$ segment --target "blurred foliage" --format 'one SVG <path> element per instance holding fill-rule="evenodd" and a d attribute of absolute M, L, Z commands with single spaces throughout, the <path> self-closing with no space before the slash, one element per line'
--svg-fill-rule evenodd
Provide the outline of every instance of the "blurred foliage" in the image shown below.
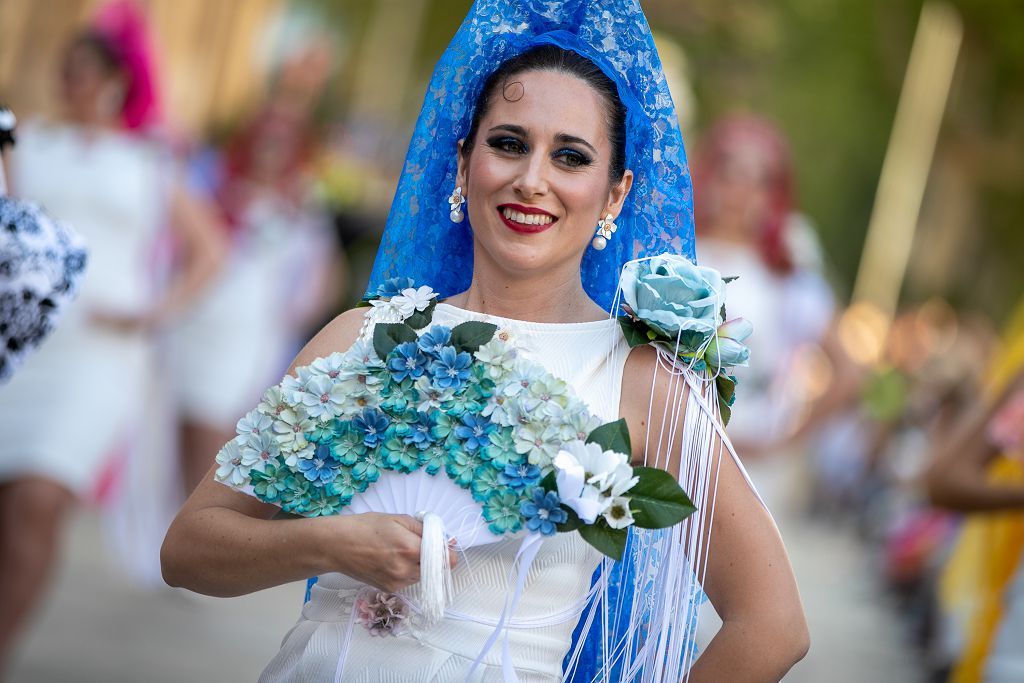
<path fill-rule="evenodd" d="M 756 112 L 775 120 L 788 135 L 796 162 L 800 206 L 818 227 L 840 292 L 848 292 L 855 274 L 904 73 L 921 8 L 921 0 L 775 0 L 642 0 L 652 26 L 683 46 L 697 99 L 697 133 L 720 115 L 738 110 Z M 950 0 L 964 18 L 965 40 L 936 158 L 960 165 L 971 208 L 958 234 L 963 244 L 950 251 L 963 256 L 950 263 L 942 294 L 960 304 L 1003 316 L 1024 286 L 1024 191 L 1024 15 L 1020 0 Z M 408 95 L 405 112 L 411 125 L 432 66 L 467 12 L 470 0 L 430 0 L 416 55 L 421 87 Z M 295 0 L 300 3 L 320 5 L 347 22 L 353 41 L 372 4 L 361 0 Z M 986 264 L 985 277 L 977 278 L 977 264 Z M 905 297 L 915 297 L 913 283 L 907 283 Z"/>

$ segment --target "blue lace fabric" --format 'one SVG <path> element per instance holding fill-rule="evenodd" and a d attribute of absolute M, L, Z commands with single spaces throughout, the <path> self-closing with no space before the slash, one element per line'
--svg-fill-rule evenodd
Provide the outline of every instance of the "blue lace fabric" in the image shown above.
<path fill-rule="evenodd" d="M 618 230 L 602 252 L 588 248 L 581 265 L 582 282 L 589 296 L 606 310 L 612 310 L 621 269 L 628 260 L 672 252 L 695 259 L 692 187 L 676 112 L 649 25 L 637 0 L 477 0 L 435 68 L 414 132 L 368 286 L 370 297 L 388 278 L 405 277 L 430 286 L 443 298 L 464 291 L 470 286 L 473 260 L 472 228 L 468 220 L 457 224 L 450 221 L 448 198 L 455 186 L 458 141 L 468 133 L 475 104 L 488 76 L 504 61 L 536 45 L 553 44 L 588 57 L 615 83 L 627 112 L 626 167 L 634 172 L 633 188 L 617 220 Z M 608 634 L 603 631 L 600 615 L 585 633 L 581 619 L 569 654 L 582 646 L 581 658 L 565 675 L 575 682 L 601 679 L 605 660 L 604 642 L 614 650 L 640 647 L 644 638 L 626 635 L 631 624 L 645 633 L 651 614 L 643 605 L 634 606 L 634 595 L 652 594 L 662 577 L 644 576 L 651 554 L 665 544 L 645 543 L 633 532 L 622 563 L 604 563 L 593 578 L 598 582 L 604 570 L 610 573 L 606 607 L 613 612 Z"/>
<path fill-rule="evenodd" d="M 534 46 L 549 43 L 582 54 L 597 64 L 615 83 L 627 111 L 626 167 L 634 172 L 634 186 L 616 222 L 619 229 L 602 252 L 589 248 L 582 261 L 582 281 L 590 297 L 610 311 L 623 264 L 632 259 L 667 252 L 695 257 L 691 182 L 676 113 L 649 26 L 637 0 L 519 0 L 477 0 L 435 68 L 412 138 L 369 283 L 368 294 L 391 277 L 410 277 L 418 284 L 428 284 L 443 297 L 464 291 L 470 284 L 473 263 L 470 221 L 451 223 L 447 199 L 455 186 L 458 141 L 468 133 L 475 104 L 487 76 L 506 60 Z"/>

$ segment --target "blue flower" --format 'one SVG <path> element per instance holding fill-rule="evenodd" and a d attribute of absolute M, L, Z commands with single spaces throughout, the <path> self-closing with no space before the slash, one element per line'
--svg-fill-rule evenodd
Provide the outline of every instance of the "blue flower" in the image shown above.
<path fill-rule="evenodd" d="M 717 270 L 696 265 L 684 257 L 671 254 L 665 254 L 648 260 L 630 262 L 623 268 L 620 283 L 624 301 L 636 316 L 658 334 L 674 342 L 676 338 L 690 332 L 694 333 L 697 346 L 711 335 L 721 322 L 720 309 L 723 303 L 724 282 Z"/>
<path fill-rule="evenodd" d="M 399 295 L 403 290 L 414 287 L 414 282 L 412 278 L 404 277 L 394 277 L 383 282 L 377 289 L 375 293 L 377 297 L 388 298 Z"/>
<path fill-rule="evenodd" d="M 330 446 L 324 442 L 317 445 L 313 458 L 300 458 L 296 467 L 308 480 L 317 486 L 321 486 L 332 481 L 341 465 L 331 454 Z"/>
<path fill-rule="evenodd" d="M 415 342 L 405 342 L 396 346 L 389 356 L 388 363 L 388 368 L 394 380 L 400 382 L 408 378 L 416 379 L 422 376 L 426 370 L 428 359 L 422 352 Z"/>
<path fill-rule="evenodd" d="M 411 431 L 404 438 L 406 442 L 414 445 L 420 449 L 424 449 L 436 441 L 432 433 L 436 423 L 434 418 L 431 413 L 418 412 L 416 421 L 410 425 Z"/>
<path fill-rule="evenodd" d="M 531 531 L 539 531 L 543 535 L 552 535 L 557 531 L 556 525 L 567 521 L 568 516 L 565 510 L 561 508 L 559 497 L 555 491 L 547 491 L 538 487 L 533 490 L 531 499 L 521 503 L 520 512 L 525 519 L 527 528 Z"/>
<path fill-rule="evenodd" d="M 466 448 L 470 451 L 475 451 L 490 445 L 490 434 L 494 432 L 497 427 L 487 419 L 471 413 L 467 413 L 462 416 L 463 424 L 455 428 L 455 433 L 458 438 L 462 439 Z"/>
<path fill-rule="evenodd" d="M 541 478 L 541 471 L 539 467 L 525 462 L 506 465 L 498 477 L 501 484 L 505 485 L 517 490 L 521 490 L 525 488 L 537 485 Z"/>
<path fill-rule="evenodd" d="M 362 433 L 364 445 L 369 448 L 373 448 L 383 441 L 385 433 L 389 425 L 389 421 L 386 415 L 378 410 L 367 408 L 362 413 L 353 419 L 354 426 Z"/>
<path fill-rule="evenodd" d="M 443 389 L 447 388 L 460 389 L 469 378 L 471 373 L 470 368 L 472 361 L 472 356 L 465 352 L 457 352 L 453 346 L 444 346 L 429 368 L 435 384 L 438 388 Z"/>
<path fill-rule="evenodd" d="M 421 334 L 417 342 L 418 347 L 423 353 L 436 358 L 440 353 L 442 349 L 449 345 L 451 334 L 451 329 L 442 325 L 435 325 L 425 332 Z"/>

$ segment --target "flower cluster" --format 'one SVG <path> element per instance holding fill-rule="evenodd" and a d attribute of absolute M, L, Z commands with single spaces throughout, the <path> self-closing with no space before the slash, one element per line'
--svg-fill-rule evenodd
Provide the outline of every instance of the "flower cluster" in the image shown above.
<path fill-rule="evenodd" d="M 216 479 L 294 514 L 311 517 L 337 514 L 386 471 L 444 476 L 471 493 L 492 533 L 498 536 L 523 530 L 547 535 L 579 528 L 580 523 L 623 532 L 634 521 L 629 500 L 623 496 L 639 481 L 625 454 L 630 452 L 624 421 L 602 426 L 566 383 L 518 354 L 515 347 L 489 323 L 467 322 L 453 327 L 429 325 L 434 292 L 396 282 L 391 299 L 406 322 L 418 315 L 424 325 L 420 332 L 405 322 L 375 324 L 372 343 L 362 338 L 349 351 L 317 359 L 267 391 L 258 406 L 237 423 L 237 436 L 218 453 Z"/>
<path fill-rule="evenodd" d="M 742 318 L 727 320 L 724 302 L 724 287 L 732 278 L 723 278 L 717 270 L 696 265 L 682 255 L 664 254 L 657 257 L 626 263 L 620 281 L 625 315 L 618 317 L 623 331 L 631 346 L 652 343 L 676 357 L 694 370 L 700 372 L 708 369 L 715 374 L 723 420 L 727 422 L 734 397 L 735 377 L 728 374 L 727 369 L 736 366 L 746 366 L 750 351 L 742 342 L 754 331 L 749 322 Z"/>

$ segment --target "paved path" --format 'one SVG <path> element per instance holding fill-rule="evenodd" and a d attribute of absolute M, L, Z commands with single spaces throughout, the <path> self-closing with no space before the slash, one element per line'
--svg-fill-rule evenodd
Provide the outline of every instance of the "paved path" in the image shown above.
<path fill-rule="evenodd" d="M 83 513 L 70 529 L 65 555 L 54 589 L 15 663 L 11 683 L 155 683 L 206 682 L 229 683 L 254 681 L 297 615 L 304 586 L 295 584 L 236 599 L 211 599 L 175 590 L 141 591 L 126 584 L 104 552 L 98 519 Z M 812 628 L 812 653 L 785 680 L 794 683 L 915 683 L 919 677 L 896 624 L 879 597 L 868 572 L 868 560 L 844 534 L 780 514 L 780 523 L 791 551 Z"/>

